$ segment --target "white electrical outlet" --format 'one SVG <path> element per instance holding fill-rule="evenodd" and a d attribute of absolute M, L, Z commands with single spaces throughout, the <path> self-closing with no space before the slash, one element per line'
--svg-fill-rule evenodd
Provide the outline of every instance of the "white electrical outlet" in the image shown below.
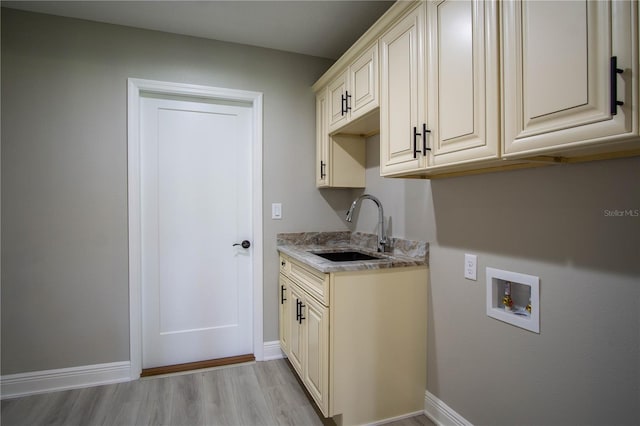
<path fill-rule="evenodd" d="M 477 255 L 465 254 L 464 275 L 465 278 L 476 281 L 477 279 Z"/>
<path fill-rule="evenodd" d="M 274 219 L 278 220 L 282 219 L 282 204 L 280 203 L 272 203 L 272 219 Z"/>

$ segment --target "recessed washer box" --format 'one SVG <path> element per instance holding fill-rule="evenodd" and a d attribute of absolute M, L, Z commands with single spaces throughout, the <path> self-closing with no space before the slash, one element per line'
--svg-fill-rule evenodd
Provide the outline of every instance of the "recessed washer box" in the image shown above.
<path fill-rule="evenodd" d="M 538 333 L 540 328 L 539 313 L 539 277 L 487 267 L 486 272 L 486 311 L 488 316 L 527 330 Z M 503 303 L 505 291 L 510 286 L 510 294 L 513 304 L 511 311 L 506 310 Z M 530 313 L 527 307 L 530 303 Z"/>

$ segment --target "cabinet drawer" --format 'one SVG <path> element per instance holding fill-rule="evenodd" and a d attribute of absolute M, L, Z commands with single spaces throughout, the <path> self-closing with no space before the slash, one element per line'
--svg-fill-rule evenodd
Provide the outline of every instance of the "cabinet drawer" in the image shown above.
<path fill-rule="evenodd" d="M 329 275 L 306 267 L 296 262 L 293 262 L 287 259 L 287 264 L 290 269 L 288 276 L 297 283 L 300 287 L 326 306 L 329 306 Z"/>
<path fill-rule="evenodd" d="M 291 264 L 289 258 L 281 254 L 280 257 L 280 273 L 286 276 L 289 276 L 291 271 Z"/>

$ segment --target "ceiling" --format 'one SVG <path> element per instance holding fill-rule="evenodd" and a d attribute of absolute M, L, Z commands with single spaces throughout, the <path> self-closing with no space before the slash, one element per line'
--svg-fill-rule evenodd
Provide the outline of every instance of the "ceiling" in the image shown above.
<path fill-rule="evenodd" d="M 199 1 L 153 1 L 126 0 L 122 1 L 1 1 L 4 7 L 148 29 L 269 48 L 327 58 L 336 59 L 345 51 L 389 8 L 393 1 L 371 0 L 267 0 L 253 1 L 237 0 L 223 1 L 219 0 Z"/>

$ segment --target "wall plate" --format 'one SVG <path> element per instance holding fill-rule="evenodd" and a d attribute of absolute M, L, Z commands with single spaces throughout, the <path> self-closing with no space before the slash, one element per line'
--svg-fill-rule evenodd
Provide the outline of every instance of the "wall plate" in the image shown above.
<path fill-rule="evenodd" d="M 465 254 L 464 277 L 467 279 L 477 281 L 477 256 L 470 254 Z"/>
<path fill-rule="evenodd" d="M 274 219 L 278 220 L 282 219 L 282 204 L 280 203 L 272 203 L 272 219 Z"/>

